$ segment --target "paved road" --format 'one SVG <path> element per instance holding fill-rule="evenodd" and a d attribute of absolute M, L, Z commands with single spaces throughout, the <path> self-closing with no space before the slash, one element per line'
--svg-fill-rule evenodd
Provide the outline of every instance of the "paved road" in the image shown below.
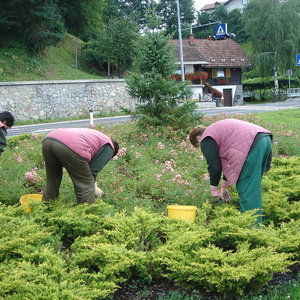
<path fill-rule="evenodd" d="M 262 112 L 273 111 L 289 109 L 293 109 L 300 108 L 300 99 L 291 99 L 281 102 L 270 103 L 262 104 L 248 104 L 239 106 L 225 107 L 220 107 L 204 109 L 198 109 L 199 112 L 209 115 L 214 115 L 222 113 L 231 114 L 237 114 L 258 113 Z"/>
<path fill-rule="evenodd" d="M 59 122 L 50 123 L 34 124 L 30 125 L 14 126 L 10 129 L 8 131 L 7 137 L 28 133 L 37 133 L 48 132 L 54 129 L 61 128 L 88 127 L 90 124 L 90 119 L 85 119 L 81 120 L 75 120 Z M 124 122 L 130 120 L 130 116 L 118 116 L 114 117 L 98 118 L 93 119 L 93 125 L 100 124 L 105 124 L 110 125 L 119 123 Z"/>
<path fill-rule="evenodd" d="M 202 113 L 206 115 L 214 115 L 223 113 L 230 114 L 238 114 L 257 113 L 269 111 L 274 111 L 279 110 L 300 108 L 300 99 L 294 99 L 281 102 L 262 104 L 257 104 L 253 105 L 251 104 L 239 106 L 227 107 L 218 107 L 203 109 L 197 109 L 197 111 Z M 18 126 L 14 126 L 12 129 L 8 130 L 8 137 L 26 133 L 33 133 L 48 132 L 54 129 L 58 128 L 83 127 L 88 127 L 90 123 L 89 118 L 84 120 L 77 120 L 60 122 L 29 125 Z M 94 124 L 105 124 L 109 125 L 124 122 L 130 120 L 130 116 L 121 116 L 102 118 L 94 118 Z"/>

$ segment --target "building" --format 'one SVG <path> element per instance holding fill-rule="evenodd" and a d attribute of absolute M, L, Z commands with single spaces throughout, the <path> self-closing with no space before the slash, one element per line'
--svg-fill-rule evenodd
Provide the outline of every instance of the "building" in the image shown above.
<path fill-rule="evenodd" d="M 221 4 L 225 6 L 228 12 L 234 9 L 238 9 L 242 10 L 246 4 L 247 4 L 251 1 L 249 0 L 227 0 L 229 1 L 217 2 L 216 2 L 209 4 L 204 5 L 200 10 L 200 12 L 213 12 L 217 6 L 218 6 Z"/>
<path fill-rule="evenodd" d="M 219 2 L 218 1 L 216 2 L 204 5 L 200 10 L 200 12 L 213 12 L 217 6 L 218 6 L 221 4 L 225 6 L 228 12 L 234 9 L 238 9 L 242 10 L 244 7 L 244 6 L 248 4 L 251 0 L 229 0 L 225 1 Z M 279 2 L 285 2 L 288 0 L 279 0 Z"/>
<path fill-rule="evenodd" d="M 193 98 L 202 101 L 210 99 L 214 101 L 214 96 L 210 89 L 212 88 L 220 92 L 222 96 L 222 105 L 226 106 L 230 106 L 239 104 L 243 104 L 242 69 L 242 68 L 251 66 L 249 59 L 239 44 L 232 39 L 211 40 L 207 39 L 195 39 L 191 32 L 188 39 L 182 39 L 184 73 L 186 76 L 190 74 L 195 74 L 195 72 L 206 72 L 208 77 L 204 80 L 192 80 Z M 180 49 L 179 40 L 175 39 L 170 41 L 175 50 L 175 54 L 178 62 L 178 69 L 177 73 L 181 75 Z"/>

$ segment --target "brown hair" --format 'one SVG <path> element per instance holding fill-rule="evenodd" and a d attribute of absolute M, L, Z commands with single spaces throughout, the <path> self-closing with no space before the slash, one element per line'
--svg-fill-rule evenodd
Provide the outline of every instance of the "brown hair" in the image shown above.
<path fill-rule="evenodd" d="M 194 147 L 198 147 L 200 146 L 200 142 L 198 138 L 199 137 L 201 137 L 204 132 L 206 128 L 205 126 L 199 125 L 191 130 L 189 134 L 189 139 L 191 143 Z"/>
<path fill-rule="evenodd" d="M 8 127 L 12 127 L 14 125 L 14 121 L 15 121 L 14 117 L 11 113 L 7 111 L 2 111 L 4 112 L 0 112 L 0 120 L 3 124 L 4 121 Z"/>
<path fill-rule="evenodd" d="M 111 141 L 112 141 L 114 148 L 114 150 L 113 157 L 117 155 L 119 150 L 119 145 L 117 141 L 116 143 L 116 141 L 112 139 Z"/>

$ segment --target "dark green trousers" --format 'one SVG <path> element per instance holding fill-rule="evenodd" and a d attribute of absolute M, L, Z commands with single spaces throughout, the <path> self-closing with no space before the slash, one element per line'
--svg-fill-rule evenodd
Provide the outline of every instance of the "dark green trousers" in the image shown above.
<path fill-rule="evenodd" d="M 99 172 L 102 168 L 112 156 L 112 150 L 110 146 L 106 147 L 106 145 L 101 148 L 98 153 L 103 153 L 97 156 L 98 169 L 94 163 L 93 171 L 94 175 L 92 173 L 91 167 L 87 161 L 63 144 L 53 139 L 44 139 L 42 147 L 42 152 L 45 163 L 46 171 L 46 185 L 43 197 L 43 201 L 48 201 L 57 198 L 59 195 L 59 190 L 63 174 L 63 167 L 66 169 L 73 183 L 77 200 L 79 204 L 86 203 L 94 203 L 95 195 L 95 168 Z"/>
<path fill-rule="evenodd" d="M 258 209 L 257 213 L 258 217 L 257 218 L 258 222 L 262 222 L 262 179 L 263 175 L 267 168 L 268 161 L 271 154 L 272 148 L 272 144 L 271 140 L 269 136 L 265 136 L 258 141 L 250 152 L 245 162 L 241 173 L 237 182 L 236 186 L 239 196 L 240 206 L 240 210 L 243 212 L 253 209 Z"/>

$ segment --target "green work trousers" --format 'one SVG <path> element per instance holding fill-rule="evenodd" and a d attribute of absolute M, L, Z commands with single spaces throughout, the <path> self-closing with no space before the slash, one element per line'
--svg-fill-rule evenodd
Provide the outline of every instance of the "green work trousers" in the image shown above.
<path fill-rule="evenodd" d="M 66 169 L 73 183 L 77 200 L 79 204 L 86 203 L 94 203 L 95 195 L 95 173 L 93 176 L 89 163 L 84 159 L 62 143 L 53 139 L 44 139 L 42 147 L 42 151 L 46 169 L 46 185 L 43 197 L 43 201 L 48 201 L 57 198 L 59 195 L 59 190 L 63 174 L 63 167 Z M 97 155 L 97 159 L 102 166 L 96 171 L 100 171 L 102 168 L 112 156 L 110 145 L 105 145 L 98 151 L 104 153 L 103 158 L 101 163 L 101 155 Z M 107 151 L 109 155 L 104 155 Z M 105 151 L 105 149 L 109 150 Z"/>
<path fill-rule="evenodd" d="M 272 149 L 272 144 L 270 136 L 265 136 L 258 141 L 253 147 L 250 152 L 245 162 L 238 180 L 236 186 L 239 196 L 240 206 L 240 210 L 243 212 L 253 209 L 258 209 L 257 214 L 257 221 L 262 223 L 262 178 L 264 173 L 267 169 L 267 167 L 270 157 Z"/>

